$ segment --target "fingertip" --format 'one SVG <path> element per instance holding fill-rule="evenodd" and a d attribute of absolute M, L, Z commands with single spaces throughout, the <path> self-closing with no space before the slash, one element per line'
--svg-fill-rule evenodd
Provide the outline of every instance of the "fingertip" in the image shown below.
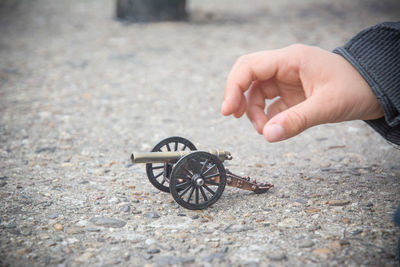
<path fill-rule="evenodd" d="M 266 125 L 263 130 L 263 134 L 265 138 L 268 142 L 276 142 L 281 141 L 286 139 L 285 137 L 285 133 L 283 127 L 279 124 L 269 124 L 271 125 Z"/>
<path fill-rule="evenodd" d="M 226 116 L 227 116 L 231 115 L 235 113 L 237 109 L 235 106 L 235 102 L 230 99 L 225 99 L 222 104 L 221 109 L 221 113 Z"/>
<path fill-rule="evenodd" d="M 241 95 L 239 100 L 235 102 L 236 106 L 232 113 L 233 113 L 234 117 L 238 118 L 242 117 L 246 110 L 246 100 L 244 96 L 242 95 Z"/>
<path fill-rule="evenodd" d="M 224 100 L 221 106 L 221 113 L 225 116 L 227 116 L 231 114 L 230 110 L 229 105 L 226 100 Z"/>
<path fill-rule="evenodd" d="M 262 132 L 262 128 L 258 126 L 256 122 L 251 120 L 250 120 L 254 128 L 257 132 L 258 134 L 262 135 L 263 133 Z"/>
<path fill-rule="evenodd" d="M 235 118 L 239 118 L 243 116 L 244 112 L 244 111 L 239 110 L 233 113 L 233 114 Z"/>
<path fill-rule="evenodd" d="M 263 134 L 263 130 L 264 126 L 266 123 L 267 122 L 265 118 L 260 118 L 257 116 L 249 116 L 249 113 L 247 113 L 247 116 L 252 124 L 254 128 L 257 132 L 258 133 L 262 135 Z"/>
<path fill-rule="evenodd" d="M 223 101 L 221 108 L 221 113 L 226 116 L 233 115 L 239 111 L 241 111 L 241 106 L 243 102 L 242 100 L 243 96 L 241 95 L 236 95 L 238 96 L 232 95 L 234 96 L 230 95 L 231 96 L 226 96 Z"/>

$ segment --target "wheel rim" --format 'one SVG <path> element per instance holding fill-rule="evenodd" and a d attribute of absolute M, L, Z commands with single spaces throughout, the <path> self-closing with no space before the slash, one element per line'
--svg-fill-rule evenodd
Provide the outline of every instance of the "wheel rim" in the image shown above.
<path fill-rule="evenodd" d="M 217 157 L 209 153 L 201 151 L 193 152 L 180 159 L 175 165 L 171 173 L 170 186 L 170 192 L 177 203 L 185 208 L 195 210 L 204 209 L 215 203 L 221 196 L 224 190 L 226 183 L 226 174 L 224 166 Z"/>
<path fill-rule="evenodd" d="M 158 189 L 165 192 L 170 192 L 169 188 L 169 184 L 170 176 L 173 166 L 174 162 L 170 162 L 168 163 L 157 163 L 159 164 L 150 163 L 146 164 L 146 170 L 149 181 Z M 162 140 L 154 146 L 151 152 L 170 151 L 178 151 L 193 150 L 197 150 L 194 144 L 190 141 L 182 137 L 174 136 Z"/>

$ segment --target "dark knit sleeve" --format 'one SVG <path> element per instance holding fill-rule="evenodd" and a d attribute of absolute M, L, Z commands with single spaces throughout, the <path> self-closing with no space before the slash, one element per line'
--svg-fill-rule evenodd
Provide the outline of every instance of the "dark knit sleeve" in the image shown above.
<path fill-rule="evenodd" d="M 337 48 L 333 51 L 348 60 L 360 73 L 369 85 L 380 103 L 384 110 L 385 116 L 381 119 L 365 121 L 374 129 L 385 138 L 393 143 L 400 144 L 400 22 L 386 22 L 364 30 L 355 36 L 342 47 Z"/>

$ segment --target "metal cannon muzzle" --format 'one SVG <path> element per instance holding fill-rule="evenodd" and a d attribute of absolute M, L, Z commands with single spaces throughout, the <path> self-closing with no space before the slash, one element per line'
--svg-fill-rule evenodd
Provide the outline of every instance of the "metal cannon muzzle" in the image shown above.
<path fill-rule="evenodd" d="M 136 153 L 132 153 L 131 156 L 132 163 L 158 163 L 173 162 L 177 162 L 181 158 L 195 151 L 169 151 L 167 152 L 156 152 Z M 223 150 L 208 150 L 207 152 L 211 154 L 216 156 L 222 163 L 226 160 L 231 160 L 232 158 L 231 153 L 227 151 Z"/>

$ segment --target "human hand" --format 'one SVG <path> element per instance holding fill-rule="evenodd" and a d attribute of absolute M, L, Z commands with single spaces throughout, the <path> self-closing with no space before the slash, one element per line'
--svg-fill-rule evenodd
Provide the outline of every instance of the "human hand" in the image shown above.
<path fill-rule="evenodd" d="M 240 57 L 234 65 L 227 79 L 223 104 L 221 110 L 224 116 L 233 115 L 239 119 L 245 112 L 259 134 L 263 134 L 267 141 L 272 142 L 284 140 L 294 136 L 311 127 L 319 124 L 345 121 L 358 119 L 365 120 L 377 119 L 384 115 L 383 110 L 368 84 L 354 67 L 342 56 L 314 47 L 302 45 L 293 45 L 282 49 L 258 52 Z M 274 102 L 269 105 L 265 114 L 266 99 L 275 99 Z"/>

